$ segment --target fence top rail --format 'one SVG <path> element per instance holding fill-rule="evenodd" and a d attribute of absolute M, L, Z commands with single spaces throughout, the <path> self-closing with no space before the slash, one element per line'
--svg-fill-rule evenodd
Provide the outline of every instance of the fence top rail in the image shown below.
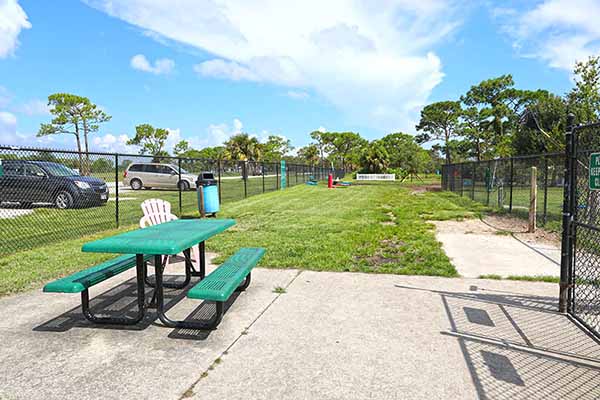
<path fill-rule="evenodd" d="M 524 155 L 484 160 L 477 161 L 475 160 L 470 161 L 466 161 L 459 163 L 443 164 L 442 166 L 443 168 L 450 167 L 457 167 L 466 165 L 487 164 L 493 162 L 499 162 L 515 160 L 519 160 L 541 158 L 546 158 L 559 157 L 565 154 L 562 152 L 554 152 L 550 153 L 546 153 L 529 155 Z"/>
<path fill-rule="evenodd" d="M 575 132 L 579 130 L 586 129 L 595 128 L 599 128 L 600 126 L 600 122 L 595 122 L 597 123 L 593 123 L 585 125 L 578 125 L 573 127 L 573 132 Z"/>
<path fill-rule="evenodd" d="M 81 151 L 65 149 L 42 148 L 23 146 L 0 145 L 0 151 L 11 151 L 15 152 L 19 151 L 28 152 L 46 153 L 69 154 L 111 157 L 112 158 L 117 157 L 122 158 L 126 157 L 149 158 L 160 160 L 203 162 L 208 163 L 220 163 L 224 164 L 231 163 L 235 163 L 239 165 L 246 163 L 251 164 L 267 166 L 280 166 L 280 161 L 271 162 L 257 161 L 227 160 L 217 160 L 206 158 L 183 157 L 173 156 L 156 156 L 144 154 L 116 153 L 93 151 Z M 312 166 L 308 164 L 294 164 L 285 162 L 288 167 L 303 167 L 325 169 L 327 168 Z"/>

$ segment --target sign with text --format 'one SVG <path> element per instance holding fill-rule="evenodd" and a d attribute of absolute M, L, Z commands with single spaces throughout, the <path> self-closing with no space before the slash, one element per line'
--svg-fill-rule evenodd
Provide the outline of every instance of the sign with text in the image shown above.
<path fill-rule="evenodd" d="M 589 161 L 589 190 L 600 190 L 600 153 L 591 153 Z"/>

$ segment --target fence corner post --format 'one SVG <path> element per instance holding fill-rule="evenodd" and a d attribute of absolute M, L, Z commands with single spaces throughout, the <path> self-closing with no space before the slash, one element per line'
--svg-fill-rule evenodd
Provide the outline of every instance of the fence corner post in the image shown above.
<path fill-rule="evenodd" d="M 575 118 L 573 114 L 569 114 L 567 118 L 567 130 L 565 134 L 565 157 L 564 178 L 562 220 L 562 226 L 563 230 L 561 244 L 561 267 L 559 289 L 559 312 L 563 313 L 568 312 L 569 294 L 570 272 L 571 258 L 572 254 L 570 233 L 573 208 L 574 202 L 572 198 L 573 192 L 573 171 L 574 165 L 573 161 L 576 151 L 574 144 L 574 136 L 575 132 L 574 123 Z"/>

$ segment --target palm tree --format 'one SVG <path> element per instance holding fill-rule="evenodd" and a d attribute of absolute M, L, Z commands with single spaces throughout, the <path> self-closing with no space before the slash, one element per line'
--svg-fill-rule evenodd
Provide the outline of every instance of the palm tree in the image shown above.
<path fill-rule="evenodd" d="M 303 147 L 298 150 L 298 156 L 302 159 L 306 161 L 309 165 L 313 166 L 317 164 L 320 158 L 320 155 L 318 146 L 314 144 L 310 144 L 304 147 Z"/>
<path fill-rule="evenodd" d="M 376 173 L 380 173 L 384 172 L 388 169 L 389 165 L 389 155 L 384 145 L 379 141 L 373 141 L 369 146 L 365 146 L 361 155 L 361 165 L 369 171 L 367 172 Z"/>
<path fill-rule="evenodd" d="M 231 137 L 228 141 L 224 143 L 227 152 L 232 160 L 245 161 L 259 161 L 261 154 L 260 143 L 256 137 L 251 137 L 246 133 L 241 133 Z"/>

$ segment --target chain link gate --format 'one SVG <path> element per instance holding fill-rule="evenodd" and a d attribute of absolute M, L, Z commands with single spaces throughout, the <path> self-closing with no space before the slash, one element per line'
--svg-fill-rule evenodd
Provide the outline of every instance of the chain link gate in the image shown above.
<path fill-rule="evenodd" d="M 563 210 L 563 229 L 560 290 L 560 312 L 566 312 L 587 328 L 594 335 L 600 339 L 600 189 L 600 176 L 596 182 L 593 175 L 600 175 L 600 154 L 594 155 L 600 152 L 600 123 L 573 127 L 573 119 L 570 115 L 569 122 L 570 128 L 566 135 L 565 188 Z"/>

